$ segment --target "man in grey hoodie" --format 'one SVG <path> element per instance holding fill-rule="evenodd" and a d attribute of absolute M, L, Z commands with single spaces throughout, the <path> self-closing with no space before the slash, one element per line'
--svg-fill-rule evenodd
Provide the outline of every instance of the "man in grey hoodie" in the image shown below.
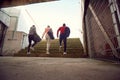
<path fill-rule="evenodd" d="M 29 32 L 28 36 L 28 40 L 29 42 L 27 54 L 30 54 L 30 49 L 34 50 L 34 46 L 35 46 L 37 42 L 34 40 L 34 36 L 36 33 L 36 29 L 35 25 L 32 25 L 32 28 L 31 26 Z M 32 41 L 34 41 L 34 44 L 32 44 Z"/>

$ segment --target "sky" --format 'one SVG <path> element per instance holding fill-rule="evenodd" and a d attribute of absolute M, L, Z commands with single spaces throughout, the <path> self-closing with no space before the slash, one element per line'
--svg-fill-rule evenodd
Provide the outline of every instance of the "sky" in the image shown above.
<path fill-rule="evenodd" d="M 45 2 L 41 3 L 33 4 L 20 7 L 19 7 L 21 10 L 21 15 L 19 16 L 18 27 L 18 31 L 23 31 L 27 33 L 29 32 L 29 29 L 34 23 L 37 29 L 37 32 L 41 37 L 43 33 L 45 28 L 49 25 L 50 25 L 50 26 L 53 30 L 54 36 L 56 37 L 57 30 L 61 25 L 62 27 L 63 23 L 66 23 L 67 26 L 70 27 L 71 32 L 70 37 L 79 38 L 77 37 L 82 38 L 82 26 L 81 19 L 82 19 L 81 17 L 80 0 L 61 0 L 57 1 Z"/>

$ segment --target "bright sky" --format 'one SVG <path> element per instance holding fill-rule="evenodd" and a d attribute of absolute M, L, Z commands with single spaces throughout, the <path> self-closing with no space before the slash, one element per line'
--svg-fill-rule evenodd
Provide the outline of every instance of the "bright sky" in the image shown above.
<path fill-rule="evenodd" d="M 80 37 L 81 39 L 82 35 L 81 33 L 82 29 L 81 18 L 80 6 L 81 8 L 80 4 L 80 0 L 61 0 L 57 1 L 54 1 L 50 2 L 40 3 L 29 5 L 22 7 L 22 10 L 18 24 L 18 30 L 21 31 L 26 31 L 24 32 L 28 33 L 30 27 L 34 24 L 35 24 L 37 29 L 37 32 L 41 37 L 43 33 L 45 28 L 48 26 L 46 25 L 50 25 L 53 30 L 54 34 L 55 38 L 56 37 L 56 33 L 58 28 L 64 23 L 66 23 L 67 26 L 70 27 L 71 32 L 70 37 L 78 37 L 76 38 Z M 31 20 L 30 16 L 27 13 L 27 12 L 33 17 L 32 18 Z M 28 12 L 25 11 L 26 9 L 27 11 Z M 34 23 L 33 21 L 34 19 Z"/>

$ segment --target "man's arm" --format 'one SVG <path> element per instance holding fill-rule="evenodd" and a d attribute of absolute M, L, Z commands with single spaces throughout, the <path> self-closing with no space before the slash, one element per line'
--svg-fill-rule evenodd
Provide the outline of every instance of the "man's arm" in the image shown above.
<path fill-rule="evenodd" d="M 42 35 L 42 39 L 43 38 L 46 32 L 46 29 L 45 29 Z"/>
<path fill-rule="evenodd" d="M 60 27 L 57 31 L 57 36 L 58 38 L 58 34 L 60 30 Z"/>

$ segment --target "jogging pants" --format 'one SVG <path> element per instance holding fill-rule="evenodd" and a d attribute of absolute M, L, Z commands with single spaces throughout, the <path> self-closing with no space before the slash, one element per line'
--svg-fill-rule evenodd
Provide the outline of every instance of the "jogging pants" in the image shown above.
<path fill-rule="evenodd" d="M 46 46 L 46 50 L 49 52 L 51 41 L 50 37 L 47 33 L 46 36 L 47 43 Z"/>
<path fill-rule="evenodd" d="M 34 47 L 37 43 L 35 40 L 32 46 L 32 42 L 34 38 L 34 36 L 33 35 L 29 35 L 28 38 L 29 43 L 28 48 L 28 52 L 30 52 L 30 47 Z"/>
<path fill-rule="evenodd" d="M 62 40 L 64 44 L 64 52 L 66 52 L 67 43 L 67 39 L 64 34 L 60 34 L 60 36 L 59 41 L 61 47 L 62 44 Z"/>

